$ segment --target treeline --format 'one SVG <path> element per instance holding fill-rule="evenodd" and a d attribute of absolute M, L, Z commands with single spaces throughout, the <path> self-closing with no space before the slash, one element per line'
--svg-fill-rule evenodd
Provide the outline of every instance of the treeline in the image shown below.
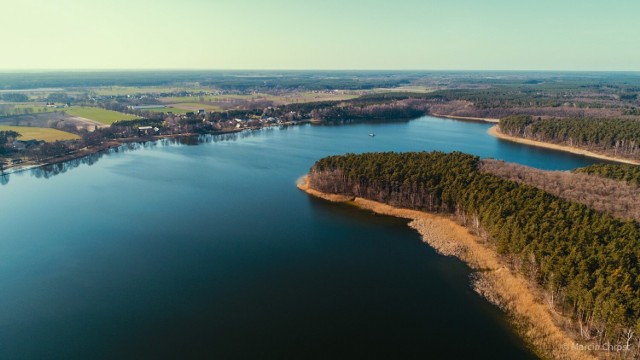
<path fill-rule="evenodd" d="M 616 180 L 625 181 L 640 187 L 640 166 L 627 164 L 594 164 L 586 167 L 575 169 L 574 172 L 596 175 Z"/>
<path fill-rule="evenodd" d="M 428 110 L 428 106 L 423 102 L 410 99 L 381 104 L 374 104 L 362 106 L 355 105 L 339 106 L 335 106 L 328 108 L 321 108 L 312 110 L 310 114 L 310 118 L 332 122 L 338 122 L 348 120 L 358 121 L 359 120 L 392 119 L 405 119 L 416 118 L 425 115 Z"/>
<path fill-rule="evenodd" d="M 318 90 L 343 89 L 369 89 L 381 87 L 393 87 L 408 83 L 425 75 L 417 73 L 373 71 L 223 71 L 196 70 L 192 71 L 137 71 L 89 72 L 44 72 L 35 74 L 27 73 L 0 73 L 0 89 L 59 88 L 109 86 L 180 86 L 191 83 L 198 83 L 203 86 L 210 86 L 222 89 L 242 90 L 271 89 L 295 89 Z"/>
<path fill-rule="evenodd" d="M 462 100 L 472 102 L 478 109 L 497 108 L 552 107 L 570 106 L 580 108 L 594 108 L 611 107 L 624 108 L 637 105 L 638 95 L 640 91 L 639 78 L 634 77 L 634 84 L 620 79 L 573 79 L 546 79 L 522 81 L 517 80 L 481 82 L 465 84 L 464 88 L 438 90 L 432 94 L 440 94 L 449 100 Z"/>
<path fill-rule="evenodd" d="M 349 77 L 340 78 L 308 77 L 301 77 L 293 76 L 289 77 L 275 76 L 269 77 L 260 76 L 256 77 L 223 77 L 200 83 L 203 85 L 207 85 L 226 90 L 266 90 L 268 91 L 290 89 L 307 90 L 333 90 L 337 89 L 346 90 L 366 90 L 381 87 L 396 87 L 410 82 L 410 80 L 405 78 L 393 78 L 380 76 L 359 78 Z"/>
<path fill-rule="evenodd" d="M 157 118 L 142 118 L 144 119 L 122 120 L 112 123 L 112 127 L 135 127 L 148 126 L 161 127 L 164 120 Z"/>
<path fill-rule="evenodd" d="M 0 155 L 4 155 L 10 152 L 8 145 L 19 137 L 21 135 L 17 132 L 13 131 L 0 131 Z"/>
<path fill-rule="evenodd" d="M 3 93 L 5 94 L 0 94 L 0 99 L 4 101 L 11 102 L 25 102 L 29 101 L 29 97 L 25 94 L 19 93 Z"/>
<path fill-rule="evenodd" d="M 606 119 L 580 118 L 557 119 L 553 118 L 535 120 L 529 116 L 511 116 L 501 119 L 499 126 L 501 131 L 509 135 L 531 139 L 593 150 L 616 156 L 640 159 L 640 121 L 636 120 Z"/>
<path fill-rule="evenodd" d="M 546 171 L 518 164 L 490 159 L 482 159 L 479 165 L 480 171 L 487 172 L 504 179 L 530 185 L 549 193 L 570 201 L 586 205 L 595 210 L 607 213 L 621 219 L 633 219 L 640 222 L 640 188 L 636 185 L 623 182 L 622 179 L 605 178 L 588 171 L 578 169 L 574 172 L 560 171 Z"/>
<path fill-rule="evenodd" d="M 553 306 L 576 320 L 576 327 L 584 338 L 604 344 L 626 344 L 637 336 L 640 326 L 640 271 L 638 260 L 640 256 L 640 225 L 634 221 L 622 221 L 579 204 L 565 200 L 533 187 L 502 179 L 492 174 L 479 172 L 479 157 L 460 153 L 423 152 L 419 153 L 373 153 L 358 155 L 331 156 L 320 160 L 312 167 L 310 174 L 310 186 L 321 191 L 362 197 L 408 208 L 454 214 L 465 224 L 487 238 L 515 269 L 548 291 Z"/>
<path fill-rule="evenodd" d="M 430 101 L 430 110 L 433 114 L 454 116 L 488 118 L 502 118 L 510 116 L 526 114 L 531 116 L 538 117 L 575 118 L 619 118 L 624 115 L 633 115 L 621 109 L 613 108 L 582 108 L 570 106 L 550 107 L 536 107 L 532 106 L 512 107 L 493 107 L 477 108 L 472 102 L 464 100 L 457 100 L 445 101 L 441 100 L 439 101 Z"/>
<path fill-rule="evenodd" d="M 267 116 L 278 117 L 290 121 L 309 119 L 323 120 L 329 122 L 341 122 L 346 120 L 407 119 L 423 116 L 428 112 L 427 94 L 405 93 L 383 93 L 341 101 L 325 101 L 301 103 L 294 103 L 264 108 L 256 108 L 244 110 L 233 110 L 211 113 L 207 119 L 214 122 L 258 116 Z"/>

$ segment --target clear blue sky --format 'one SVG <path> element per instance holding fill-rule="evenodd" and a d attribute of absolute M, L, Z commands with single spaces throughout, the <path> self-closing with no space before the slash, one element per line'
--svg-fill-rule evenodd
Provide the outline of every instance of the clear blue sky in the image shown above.
<path fill-rule="evenodd" d="M 4 0 L 0 14 L 0 30 L 4 44 L 0 59 L 0 69 L 463 69 L 486 70 L 640 70 L 640 0 L 448 0 L 444 1 L 424 0 L 389 1 L 331 0 L 316 1 L 296 0 L 121 0 L 99 1 L 75 0 Z"/>

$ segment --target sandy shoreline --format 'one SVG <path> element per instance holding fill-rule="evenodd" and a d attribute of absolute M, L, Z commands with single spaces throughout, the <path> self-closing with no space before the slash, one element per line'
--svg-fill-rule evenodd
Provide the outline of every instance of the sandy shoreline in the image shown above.
<path fill-rule="evenodd" d="M 464 120 L 477 121 L 491 123 L 495 123 L 495 124 L 499 123 L 500 119 L 496 118 L 488 118 L 472 117 L 456 116 L 450 115 L 430 114 L 431 116 L 444 118 L 453 119 Z"/>
<path fill-rule="evenodd" d="M 635 165 L 640 165 L 639 161 L 614 157 L 596 153 L 590 151 L 577 148 L 532 140 L 511 136 L 503 133 L 498 129 L 498 125 L 496 125 L 491 127 L 488 131 L 489 134 L 500 139 L 506 140 L 523 144 L 557 150 L 604 160 Z"/>
<path fill-rule="evenodd" d="M 476 271 L 474 278 L 474 290 L 502 309 L 510 315 L 517 330 L 533 347 L 539 355 L 556 359 L 596 359 L 588 352 L 578 350 L 572 345 L 578 343 L 567 332 L 563 331 L 557 323 L 564 320 L 546 306 L 536 289 L 532 288 L 522 276 L 509 270 L 494 251 L 480 238 L 470 233 L 468 229 L 460 225 L 449 217 L 413 210 L 396 208 L 382 203 L 361 198 L 320 192 L 309 187 L 307 175 L 297 180 L 297 188 L 311 195 L 334 202 L 349 202 L 361 208 L 380 214 L 410 219 L 409 226 L 417 230 L 425 241 L 438 252 L 447 256 L 456 256 Z"/>

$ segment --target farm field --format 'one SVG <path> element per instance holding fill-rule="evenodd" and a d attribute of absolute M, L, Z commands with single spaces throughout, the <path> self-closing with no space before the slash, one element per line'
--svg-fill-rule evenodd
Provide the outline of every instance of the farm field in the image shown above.
<path fill-rule="evenodd" d="M 422 93 L 426 93 L 434 91 L 434 89 L 431 89 L 424 86 L 399 86 L 401 87 L 389 88 L 379 88 L 373 89 L 373 92 L 379 93 L 394 92 L 403 92 Z"/>
<path fill-rule="evenodd" d="M 21 126 L 12 126 L 0 125 L 0 131 L 16 131 L 22 135 L 17 139 L 22 140 L 42 140 L 48 142 L 79 139 L 80 138 L 78 135 L 50 128 L 31 127 Z"/>
<path fill-rule="evenodd" d="M 281 105 L 285 104 L 333 100 L 335 101 L 352 99 L 360 95 L 353 93 L 334 93 L 312 92 L 300 92 L 288 94 L 280 95 L 265 94 L 259 93 L 248 95 L 230 94 L 218 95 L 184 96 L 164 97 L 159 99 L 164 105 L 174 107 L 174 113 L 185 113 L 179 110 L 192 111 L 196 111 L 199 109 L 203 109 L 207 111 L 220 111 L 232 108 L 250 108 L 255 106 L 254 102 L 270 102 L 274 105 Z M 173 110 L 160 109 L 150 111 L 164 112 Z M 259 106 L 266 106 L 262 104 Z"/>
<path fill-rule="evenodd" d="M 220 107 L 212 105 L 195 102 L 190 102 L 192 103 L 187 103 L 167 104 L 168 108 L 164 108 L 164 111 L 171 111 L 175 113 L 182 113 L 192 111 L 198 111 L 199 109 L 203 109 L 207 111 L 220 111 L 221 109 Z"/>
<path fill-rule="evenodd" d="M 169 105 L 165 106 L 167 107 L 163 107 L 144 109 L 144 111 L 147 111 L 157 113 L 164 113 L 171 112 L 175 114 L 187 114 L 185 113 L 192 111 L 190 110 L 173 107 Z"/>
<path fill-rule="evenodd" d="M 114 111 L 91 107 L 72 107 L 64 109 L 67 114 L 84 118 L 108 125 L 120 120 L 131 120 L 139 118 L 134 115 L 126 114 Z"/>
<path fill-rule="evenodd" d="M 170 93 L 184 91 L 211 91 L 211 88 L 197 87 L 198 86 L 190 87 L 172 87 L 152 86 L 146 87 L 118 86 L 114 86 L 112 87 L 104 87 L 94 88 L 90 89 L 98 96 L 115 96 L 126 95 L 147 94 Z"/>
<path fill-rule="evenodd" d="M 60 108 L 56 108 L 46 107 L 45 103 L 40 104 L 36 103 L 4 103 L 0 102 L 0 116 L 8 116 L 28 114 L 41 113 L 50 112 L 61 111 L 64 110 Z"/>
<path fill-rule="evenodd" d="M 159 99 L 164 103 L 210 103 L 229 102 L 242 100 L 246 101 L 265 100 L 272 101 L 278 104 L 285 104 L 299 102 L 326 101 L 333 100 L 346 100 L 355 98 L 359 96 L 358 94 L 344 93 L 300 92 L 283 95 L 278 95 L 264 94 L 260 93 L 248 95 L 229 94 L 219 95 L 188 96 L 174 97 L 165 97 Z"/>
<path fill-rule="evenodd" d="M 171 112 L 175 114 L 185 114 L 188 112 L 196 112 L 200 109 L 204 109 L 208 112 L 213 111 L 221 111 L 221 108 L 205 104 L 197 103 L 179 103 L 177 104 L 167 104 L 163 107 L 143 109 L 143 111 L 146 111 L 158 113 L 164 113 Z"/>

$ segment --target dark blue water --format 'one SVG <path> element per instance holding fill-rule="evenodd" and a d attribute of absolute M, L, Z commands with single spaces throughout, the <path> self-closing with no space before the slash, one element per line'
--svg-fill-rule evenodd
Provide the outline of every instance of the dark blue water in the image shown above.
<path fill-rule="evenodd" d="M 532 358 L 531 354 L 508 326 L 504 315 L 469 289 L 469 269 L 458 260 L 438 255 L 402 220 L 310 198 L 295 188 L 295 180 L 306 172 L 316 159 L 331 154 L 372 151 L 458 150 L 548 169 L 568 169 L 593 163 L 587 158 L 499 141 L 487 135 L 488 125 L 427 117 L 409 122 L 328 127 L 304 126 L 248 132 L 216 138 L 194 147 L 165 141 L 139 146 L 139 150 L 112 152 L 96 159 L 67 163 L 61 168 L 11 174 L 0 188 L 0 359 L 51 359 L 206 358 L 210 359 L 361 358 Z"/>

